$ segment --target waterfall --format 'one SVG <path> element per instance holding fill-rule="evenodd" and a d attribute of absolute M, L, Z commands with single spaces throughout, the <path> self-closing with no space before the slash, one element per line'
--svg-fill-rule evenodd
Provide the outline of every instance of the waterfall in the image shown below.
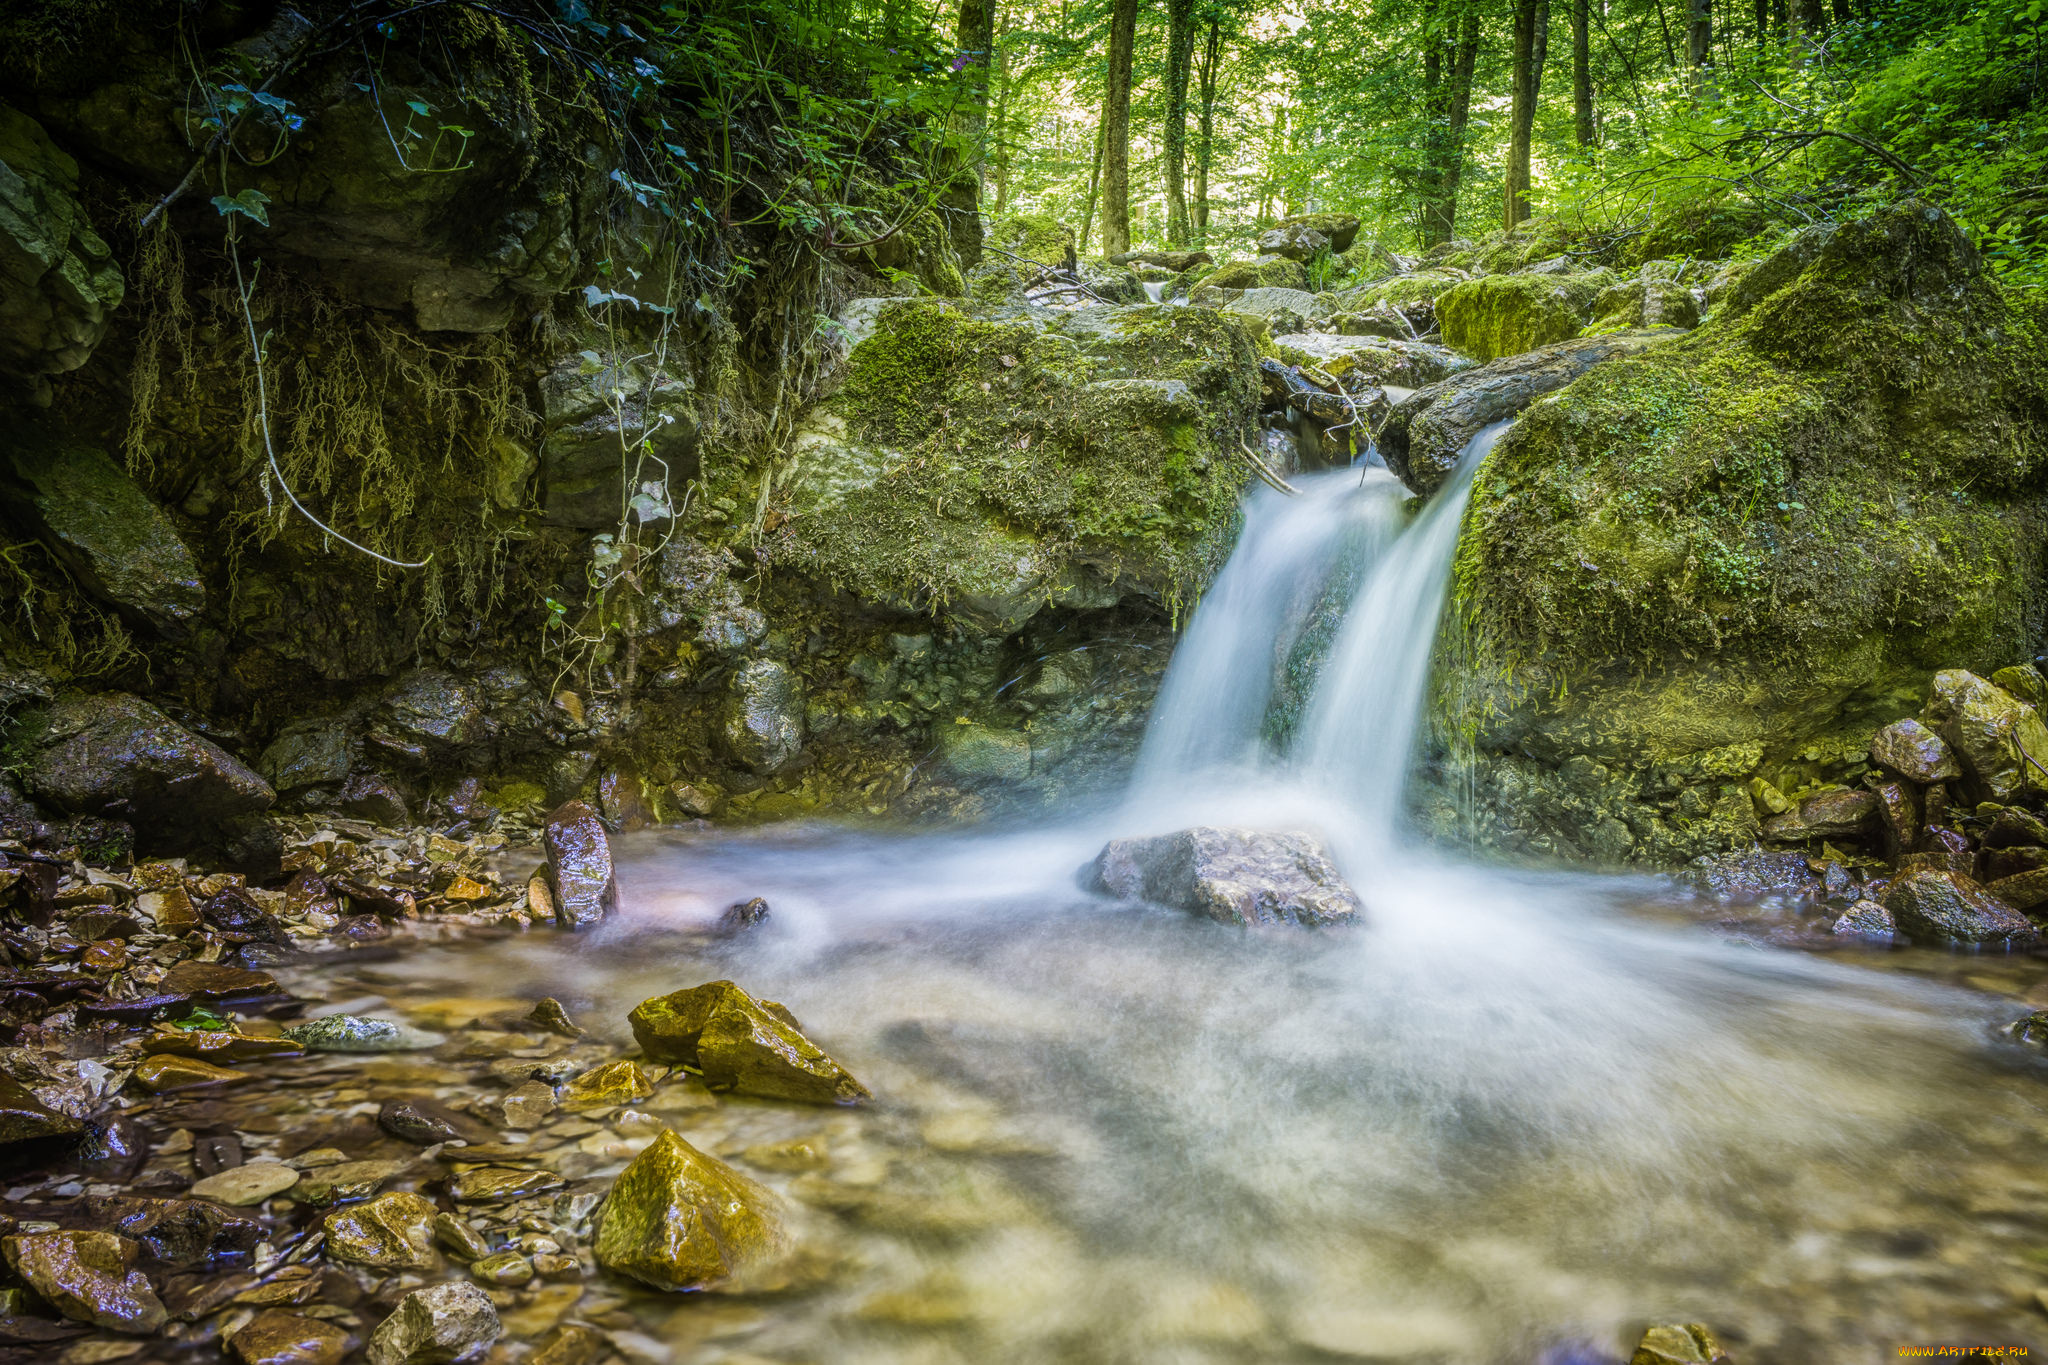
<path fill-rule="evenodd" d="M 1156 304 L 1161 302 L 1168 282 L 1160 281 L 1143 282 L 1143 287 L 1150 302 Z"/>
<path fill-rule="evenodd" d="M 1383 468 L 1347 469 L 1304 479 L 1296 499 L 1262 488 L 1248 500 L 1241 539 L 1179 644 L 1148 727 L 1132 788 L 1133 820 L 1154 826 L 1195 818 L 1259 824 L 1282 806 L 1343 815 L 1342 841 L 1368 853 L 1386 849 L 1397 825 L 1459 530 L 1475 471 L 1510 423 L 1487 426 L 1466 444 L 1453 475 L 1412 522 L 1401 525 L 1408 491 Z M 1278 675 L 1299 644 L 1325 591 L 1345 573 L 1356 583 L 1332 643 L 1312 679 L 1301 722 L 1284 752 L 1269 752 L 1262 738 Z"/>

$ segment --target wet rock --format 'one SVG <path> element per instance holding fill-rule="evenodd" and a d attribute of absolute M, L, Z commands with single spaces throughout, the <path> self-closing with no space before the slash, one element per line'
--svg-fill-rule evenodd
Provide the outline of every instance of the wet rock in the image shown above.
<path fill-rule="evenodd" d="M 1731 1358 L 1711 1329 L 1702 1323 L 1651 1326 L 1630 1358 L 1629 1365 L 1728 1365 Z"/>
<path fill-rule="evenodd" d="M 421 667 L 399 678 L 382 697 L 373 741 L 417 761 L 455 758 L 487 736 L 482 696 L 469 683 L 442 669 Z"/>
<path fill-rule="evenodd" d="M 209 1199 L 232 1206 L 251 1206 L 290 1189 L 299 1182 L 300 1172 L 280 1162 L 262 1161 L 236 1166 L 196 1182 L 189 1191 L 193 1197 Z"/>
<path fill-rule="evenodd" d="M 1878 902 L 1863 899 L 1856 901 L 1831 924 L 1831 932 L 1836 935 L 1888 940 L 1895 935 L 1897 928 L 1892 913 Z"/>
<path fill-rule="evenodd" d="M 1145 899 L 1206 916 L 1221 923 L 1240 925 L 1279 923 L 1314 926 L 1355 923 L 1363 907 L 1314 836 L 1229 827 L 1196 827 L 1163 836 L 1110 841 L 1087 870 L 1090 886 L 1122 899 Z"/>
<path fill-rule="evenodd" d="M 1426 495 L 1435 491 L 1448 477 L 1468 441 L 1484 427 L 1520 413 L 1538 398 L 1562 388 L 1603 362 L 1636 354 L 1681 333 L 1673 331 L 1623 333 L 1561 341 L 1486 364 L 1419 389 L 1394 407 L 1379 435 L 1379 446 L 1388 466 L 1412 490 Z"/>
<path fill-rule="evenodd" d="M 2048 846 L 2048 822 L 2030 812 L 2016 808 L 2001 808 L 1987 803 L 1977 808 L 1977 817 L 1987 822 L 1981 843 L 1988 849 L 2034 846 Z"/>
<path fill-rule="evenodd" d="M 432 1225 L 436 1243 L 464 1262 L 475 1262 L 492 1254 L 490 1246 L 479 1233 L 460 1217 L 450 1213 L 437 1214 Z"/>
<path fill-rule="evenodd" d="M 195 1057 L 185 1057 L 172 1054 L 149 1055 L 133 1072 L 134 1082 L 151 1093 L 163 1093 L 193 1089 L 218 1087 L 235 1084 L 250 1079 L 248 1073 L 218 1066 Z"/>
<path fill-rule="evenodd" d="M 2008 1025 L 2005 1032 L 2017 1042 L 2039 1049 L 2048 1050 L 2048 1011 L 2036 1011 Z"/>
<path fill-rule="evenodd" d="M 348 1334 L 336 1325 L 314 1318 L 272 1309 L 260 1313 L 226 1340 L 229 1351 L 241 1365 L 338 1365 L 348 1351 Z"/>
<path fill-rule="evenodd" d="M 771 919 L 771 908 L 768 901 L 760 897 L 753 898 L 727 906 L 720 915 L 715 926 L 722 932 L 735 933 L 758 927 Z"/>
<path fill-rule="evenodd" d="M 25 772 L 27 787 L 37 799 L 65 811 L 127 821 L 151 847 L 182 847 L 215 835 L 228 821 L 266 809 L 276 798 L 264 780 L 216 745 L 181 728 L 149 703 L 123 693 L 99 696 L 66 698 L 51 709 L 44 745 Z"/>
<path fill-rule="evenodd" d="M 209 963 L 189 960 L 177 964 L 166 972 L 159 987 L 164 993 L 188 996 L 197 1000 L 227 1002 L 278 995 L 280 989 L 274 977 L 267 973 L 219 963 Z"/>
<path fill-rule="evenodd" d="M 147 1136 L 136 1121 L 124 1114 L 114 1114 L 88 1123 L 80 1140 L 77 1154 L 81 1167 L 87 1174 L 116 1183 L 130 1181 L 148 1158 L 151 1148 Z M 0 1085 L 0 1142 L 14 1140 L 6 1136 L 8 1107 L 5 1099 L 6 1087 Z"/>
<path fill-rule="evenodd" d="M 213 1268 L 245 1260 L 264 1234 L 263 1225 L 211 1201 L 191 1199 L 156 1199 L 118 1196 L 87 1199 L 84 1211 L 94 1227 L 109 1229 L 137 1243 L 150 1261 L 171 1268 Z"/>
<path fill-rule="evenodd" d="M 617 888 L 608 838 L 595 812 L 579 799 L 564 803 L 549 815 L 542 837 L 552 902 L 557 922 L 566 928 L 579 929 L 596 925 L 617 909 Z"/>
<path fill-rule="evenodd" d="M 25 1087 L 11 1078 L 0 1074 L 0 1144 L 77 1134 L 83 1126 L 79 1120 L 50 1109 Z"/>
<path fill-rule="evenodd" d="M 383 827 L 399 828 L 411 824 L 410 806 L 403 792 L 387 778 L 374 773 L 363 773 L 350 778 L 339 792 L 338 807 L 344 813 Z"/>
<path fill-rule="evenodd" d="M 2032 940 L 2036 930 L 2026 918 L 1965 876 L 1929 870 L 1916 870 L 1895 878 L 1883 897 L 1883 906 L 1892 912 L 1900 930 L 1918 939 L 1987 943 Z"/>
<path fill-rule="evenodd" d="M 1032 749 L 1029 737 L 1021 731 L 1000 729 L 978 724 L 939 726 L 937 736 L 941 759 L 947 769 L 957 777 L 973 780 L 1020 782 L 1028 780 L 1032 772 Z"/>
<path fill-rule="evenodd" d="M 480 1258 L 471 1264 L 470 1273 L 480 1283 L 503 1288 L 519 1287 L 529 1283 L 535 1278 L 535 1264 L 516 1251 L 507 1250 Z"/>
<path fill-rule="evenodd" d="M 1877 802 L 1878 824 L 1883 836 L 1886 856 L 1894 862 L 1912 848 L 1919 835 L 1921 815 L 1920 806 L 1912 787 L 1907 782 L 1894 780 L 1873 784 L 1871 791 Z"/>
<path fill-rule="evenodd" d="M 51 551 L 93 595 L 115 606 L 127 617 L 165 635 L 180 635 L 205 606 L 205 589 L 195 558 L 165 514 L 106 452 L 88 445 L 46 438 L 32 428 L 15 427 L 10 433 L 13 471 L 27 495 L 19 502 Z"/>
<path fill-rule="evenodd" d="M 353 725 L 343 717 L 327 717 L 296 722 L 285 727 L 261 753 L 256 767 L 278 793 L 288 793 L 315 786 L 333 786 L 346 782 L 357 760 L 357 743 Z"/>
<path fill-rule="evenodd" d="M 816 1103 L 847 1104 L 870 1099 L 870 1091 L 800 1031 L 786 1012 L 756 999 L 730 981 L 717 981 L 641 1002 L 628 1017 L 643 1052 L 650 1058 L 698 1068 L 708 1088 Z"/>
<path fill-rule="evenodd" d="M 2048 678 L 2037 665 L 2031 663 L 1999 669 L 1992 674 L 1991 682 L 2020 701 L 2038 708 L 2048 701 Z"/>
<path fill-rule="evenodd" d="M 321 1206 L 369 1198 L 380 1190 L 382 1185 L 402 1173 L 407 1167 L 407 1162 L 385 1160 L 344 1161 L 307 1170 L 292 1195 L 301 1202 Z"/>
<path fill-rule="evenodd" d="M 1947 742 L 1992 800 L 2006 803 L 2029 791 L 2048 790 L 2048 778 L 2036 764 L 2048 762 L 2048 731 L 2033 708 L 1967 670 L 1951 669 L 1936 674 L 1921 719 Z"/>
<path fill-rule="evenodd" d="M 539 1127 L 558 1106 L 553 1088 L 543 1081 L 529 1080 L 515 1087 L 504 1096 L 501 1105 L 505 1127 L 516 1130 L 528 1130 Z"/>
<path fill-rule="evenodd" d="M 426 1100 L 406 1099 L 388 1101 L 380 1107 L 377 1118 L 378 1125 L 386 1131 L 406 1141 L 424 1146 L 436 1143 L 463 1139 L 466 1135 L 451 1115 Z"/>
<path fill-rule="evenodd" d="M 431 1270 L 437 1263 L 434 1242 L 435 1206 L 425 1198 L 407 1191 L 391 1191 L 376 1196 L 363 1203 L 339 1208 L 327 1214 L 324 1223 L 327 1253 L 336 1259 L 377 1269 Z"/>
<path fill-rule="evenodd" d="M 775 660 L 757 659 L 743 665 L 733 673 L 729 698 L 721 715 L 720 732 L 728 757 L 758 774 L 772 774 L 787 766 L 800 751 L 804 737 L 804 700 L 800 683 L 787 666 Z"/>
<path fill-rule="evenodd" d="M 117 1332 L 146 1335 L 159 1331 L 167 1322 L 167 1312 L 143 1273 L 133 1268 L 140 1249 L 135 1242 L 107 1231 L 58 1231 L 5 1237 L 0 1246 L 9 1265 L 22 1280 L 67 1318 Z"/>
<path fill-rule="evenodd" d="M 600 1265 L 662 1290 L 681 1291 L 718 1283 L 773 1259 L 783 1248 L 779 1209 L 772 1195 L 728 1166 L 696 1149 L 667 1129 L 618 1176 L 604 1206 L 594 1251 Z"/>
<path fill-rule="evenodd" d="M 2048 867 L 2020 873 L 1992 881 L 1985 889 L 2002 902 L 2022 911 L 2031 910 L 2048 903 Z"/>
<path fill-rule="evenodd" d="M 309 1052 L 354 1053 L 381 1053 L 419 1050 L 437 1046 L 446 1041 L 445 1036 L 417 1029 L 398 1021 L 354 1015 L 331 1015 L 285 1027 L 283 1034 Z"/>
<path fill-rule="evenodd" d="M 2033 846 L 2017 846 L 1998 848 L 1986 848 L 1982 856 L 1983 879 L 1987 885 L 1998 880 L 2043 868 L 2048 866 L 2048 848 Z"/>
<path fill-rule="evenodd" d="M 565 1182 L 562 1177 L 550 1171 L 484 1167 L 462 1172 L 453 1177 L 449 1187 L 450 1197 L 458 1203 L 503 1203 L 560 1188 Z"/>
<path fill-rule="evenodd" d="M 1770 819 L 1762 825 L 1765 836 L 1784 843 L 1820 838 L 1836 838 L 1858 834 L 1870 824 L 1880 808 L 1878 798 L 1869 791 L 1838 789 L 1818 793 L 1800 800 L 1796 809 Z"/>
<path fill-rule="evenodd" d="M 644 829 L 658 822 L 647 801 L 641 778 L 632 764 L 623 764 L 600 777 L 599 796 L 604 818 L 611 827 L 622 832 L 630 832 Z"/>
<path fill-rule="evenodd" d="M 573 1078 L 564 1089 L 560 1106 L 572 1112 L 613 1107 L 646 1099 L 652 1096 L 653 1088 L 645 1073 L 631 1059 L 619 1059 L 596 1066 Z"/>
<path fill-rule="evenodd" d="M 94 231 L 90 215 L 78 196 L 78 163 L 52 141 L 36 121 L 10 107 L 0 105 L 0 375 L 15 393 L 38 405 L 50 402 L 47 376 L 76 370 L 88 360 L 124 296 L 122 273 L 106 243 Z"/>
<path fill-rule="evenodd" d="M 560 1002 L 551 997 L 541 999 L 526 1017 L 526 1022 L 544 1031 L 571 1039 L 582 1037 L 583 1030 L 573 1022 Z"/>
<path fill-rule="evenodd" d="M 469 1360 L 484 1353 L 503 1331 L 496 1308 L 484 1291 L 474 1284 L 457 1282 L 434 1285 L 407 1293 L 396 1309 L 372 1334 L 365 1353 L 370 1365 L 438 1365 Z"/>
<path fill-rule="evenodd" d="M 1874 762 L 1900 774 L 1911 781 L 1924 784 L 1951 780 L 1962 776 L 1962 769 L 1953 752 L 1942 739 L 1918 720 L 1908 719 L 1883 727 L 1873 738 L 1869 754 Z"/>

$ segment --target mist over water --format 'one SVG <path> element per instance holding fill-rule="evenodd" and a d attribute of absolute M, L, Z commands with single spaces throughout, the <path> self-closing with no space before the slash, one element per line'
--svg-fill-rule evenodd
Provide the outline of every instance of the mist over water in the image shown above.
<path fill-rule="evenodd" d="M 837 1179 L 948 1211 L 952 1234 L 880 1219 L 838 1231 L 858 1271 L 773 1315 L 745 1350 L 835 1360 L 1536 1362 L 1552 1344 L 1584 1338 L 1622 1356 L 1647 1320 L 1706 1320 L 1740 1341 L 1743 1365 L 1890 1360 L 1898 1342 L 2039 1341 L 2022 1307 L 2039 1276 L 2026 1259 L 2048 1214 L 2041 1080 L 1988 1041 L 2012 1002 L 1859 963 L 1763 949 L 1674 911 L 1657 879 L 1501 870 L 1431 853 L 1404 831 L 1399 809 L 1466 495 L 1500 428 L 1488 428 L 1421 512 L 1382 468 L 1308 476 L 1297 499 L 1255 490 L 1236 551 L 1191 621 L 1162 690 L 1127 799 L 1109 815 L 999 832 L 891 834 L 820 827 L 644 835 L 621 842 L 625 913 L 572 955 L 533 942 L 505 945 L 501 975 L 580 1000 L 614 1021 L 641 997 L 724 975 L 784 1002 L 881 1097 L 873 1111 L 817 1117 L 731 1103 L 684 1136 L 723 1152 L 773 1123 L 831 1130 Z M 1366 901 L 1367 926 L 1351 933 L 1249 932 L 1086 895 L 1075 874 L 1108 837 L 1200 822 L 1317 830 Z M 720 946 L 674 934 L 751 895 L 773 904 L 768 931 Z M 1268 723 L 1306 633 L 1335 623 L 1292 728 Z M 672 1358 L 717 1360 L 723 1348 L 691 1346 Z M 963 1127 L 996 1141 L 940 1142 Z"/>

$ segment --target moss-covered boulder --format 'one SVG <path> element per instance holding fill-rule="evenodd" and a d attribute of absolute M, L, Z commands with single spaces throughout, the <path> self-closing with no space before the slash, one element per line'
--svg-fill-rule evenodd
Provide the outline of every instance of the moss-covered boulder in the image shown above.
<path fill-rule="evenodd" d="M 1595 299 L 1593 320 L 1585 330 L 1588 336 L 1655 327 L 1675 327 L 1689 329 L 1699 324 L 1701 307 L 1691 288 L 1670 271 L 1657 268 L 1671 263 L 1655 262 L 1645 265 L 1636 276 L 1605 287 Z"/>
<path fill-rule="evenodd" d="M 48 401 L 47 375 L 75 370 L 90 356 L 124 296 L 122 274 L 78 199 L 78 164 L 53 144 L 38 123 L 0 103 L 0 382 L 44 403 Z"/>
<path fill-rule="evenodd" d="M 1308 290 L 1309 282 L 1307 273 L 1301 262 L 1282 256 L 1268 255 L 1249 261 L 1231 261 L 1200 277 L 1199 284 L 1205 287 L 1246 290 L 1268 288 Z"/>
<path fill-rule="evenodd" d="M 779 1205 L 772 1193 L 665 1129 L 617 1178 L 604 1204 L 594 1250 L 599 1264 L 665 1291 L 682 1291 L 727 1282 L 747 1271 L 772 1262 L 786 1247 Z"/>
<path fill-rule="evenodd" d="M 1945 666 L 1988 672 L 2037 642 L 2047 599 L 2040 543 L 2048 522 L 2048 348 L 2036 323 L 1982 273 L 1976 253 L 1955 225 L 1930 207 L 1910 203 L 1793 248 L 1805 263 L 1771 293 L 1667 344 L 1601 365 L 1524 413 L 1478 475 L 1456 566 L 1453 616 L 1440 666 L 1446 753 L 1471 757 L 1484 775 L 1481 832 L 1516 847 L 1600 857 L 1665 863 L 1742 840 L 1749 778 L 1762 775 L 1783 791 L 1860 772 L 1873 730 L 1915 710 L 1927 676 Z"/>
<path fill-rule="evenodd" d="M 1250 427 L 1257 400 L 1256 343 L 1247 327 L 1212 309 L 1188 306 L 1091 307 L 1070 313 L 902 300 L 879 310 L 871 333 L 853 349 L 841 390 L 815 409 L 792 441 L 783 524 L 768 545 L 772 560 L 829 581 L 869 602 L 901 610 L 935 610 L 974 631 L 1011 634 L 1048 603 L 1099 604 L 1132 592 L 1183 601 L 1198 591 L 1224 548 L 1244 467 L 1233 455 L 1237 434 Z"/>
<path fill-rule="evenodd" d="M 1445 291 L 1436 298 L 1436 315 L 1445 343 L 1482 361 L 1515 355 L 1576 336 L 1591 316 L 1594 304 L 1612 278 L 1609 274 L 1576 275 L 1528 274 L 1486 276 Z"/>
<path fill-rule="evenodd" d="M 1011 257 L 1046 266 L 1063 266 L 1074 257 L 1077 248 L 1073 227 L 1046 214 L 1018 214 L 999 218 L 988 227 L 986 244 Z"/>

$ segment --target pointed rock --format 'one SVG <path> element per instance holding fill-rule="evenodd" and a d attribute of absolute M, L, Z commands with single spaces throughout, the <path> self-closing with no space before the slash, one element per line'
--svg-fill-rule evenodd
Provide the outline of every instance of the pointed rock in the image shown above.
<path fill-rule="evenodd" d="M 628 1016 L 636 1038 L 649 1059 L 676 1062 L 699 1069 L 708 1088 L 815 1103 L 856 1104 L 872 1096 L 849 1072 L 801 1033 L 786 1012 L 755 999 L 731 981 L 717 981 L 642 1002 Z"/>
<path fill-rule="evenodd" d="M 484 1291 L 475 1284 L 458 1282 L 438 1284 L 412 1291 L 400 1301 L 396 1310 L 373 1332 L 365 1353 L 371 1365 L 442 1365 L 469 1360 L 482 1354 L 503 1331 L 496 1308 Z"/>
<path fill-rule="evenodd" d="M 7 1261 L 21 1279 L 68 1318 L 112 1331 L 143 1335 L 154 1334 L 166 1324 L 168 1314 L 145 1275 L 133 1268 L 139 1249 L 135 1242 L 106 1231 L 60 1231 L 6 1237 L 0 1245 Z"/>
<path fill-rule="evenodd" d="M 608 839 L 597 814 L 581 800 L 569 800 L 548 816 L 542 839 L 547 861 L 547 880 L 556 919 L 564 928 L 579 929 L 595 926 L 617 909 L 617 887 Z"/>
<path fill-rule="evenodd" d="M 600 1265 L 666 1291 L 688 1290 L 720 1282 L 777 1258 L 786 1244 L 774 1196 L 728 1166 L 701 1152 L 667 1129 L 619 1175 L 605 1203 L 594 1252 Z"/>

